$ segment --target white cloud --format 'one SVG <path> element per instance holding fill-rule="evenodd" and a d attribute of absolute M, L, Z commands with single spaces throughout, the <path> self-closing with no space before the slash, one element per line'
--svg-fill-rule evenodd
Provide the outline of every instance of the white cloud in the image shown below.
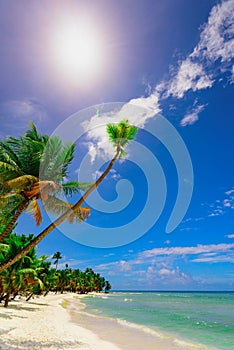
<path fill-rule="evenodd" d="M 202 59 L 206 59 L 209 63 L 213 63 L 219 59 L 223 62 L 221 63 L 230 62 L 233 57 L 234 51 L 234 9 L 234 0 L 228 0 L 221 3 L 213 7 L 210 13 L 207 24 L 204 26 L 200 36 L 200 40 L 198 44 L 195 48 L 193 52 L 190 56 L 194 58 Z M 228 69 L 232 69 L 232 66 L 226 68 Z"/>
<path fill-rule="evenodd" d="M 178 68 L 168 81 L 163 81 L 157 84 L 152 94 L 151 89 L 148 91 L 150 95 L 146 97 L 135 98 L 124 104 L 119 104 L 119 109 L 116 107 L 118 104 L 113 104 L 113 108 L 107 112 L 104 105 L 93 113 L 89 120 L 86 120 L 81 124 L 88 137 L 88 151 L 92 163 L 97 157 L 104 158 L 107 156 L 112 157 L 114 151 L 112 146 L 108 141 L 105 129 L 107 123 L 118 122 L 123 119 L 128 119 L 130 123 L 142 128 L 147 122 L 161 111 L 160 106 L 160 100 L 172 96 L 181 99 L 189 91 L 197 91 L 203 89 L 211 88 L 221 72 L 229 71 L 233 73 L 234 71 L 231 61 L 234 50 L 234 41 L 233 37 L 234 31 L 233 21 L 234 5 L 234 0 L 227 0 L 213 7 L 209 15 L 207 23 L 202 28 L 199 42 L 188 56 L 178 64 Z M 199 113 L 203 110 L 204 106 L 196 106 L 193 111 L 185 115 L 181 122 L 181 126 L 192 125 L 199 119 Z M 214 62 L 217 66 L 214 70 Z"/>
<path fill-rule="evenodd" d="M 117 274 L 126 271 L 132 271 L 137 272 L 133 268 L 138 266 L 142 266 L 146 265 L 147 272 L 156 273 L 157 270 L 157 276 L 164 275 L 168 275 L 172 273 L 166 270 L 170 270 L 175 269 L 170 264 L 177 259 L 181 258 L 195 262 L 207 262 L 230 261 L 232 255 L 232 261 L 234 261 L 232 254 L 234 254 L 234 243 L 219 243 L 221 244 L 200 245 L 188 247 L 173 247 L 155 248 L 141 252 L 136 255 L 136 258 L 128 261 L 124 260 L 110 262 L 96 266 L 95 269 L 102 271 L 111 271 Z"/>
<path fill-rule="evenodd" d="M 23 120 L 26 121 L 34 120 L 41 121 L 46 118 L 46 113 L 43 106 L 37 102 L 33 100 L 29 99 L 24 99 L 26 100 L 14 100 L 6 102 L 2 107 L 2 109 L 6 114 L 6 116 L 21 121 Z"/>
<path fill-rule="evenodd" d="M 89 144 L 88 142 L 88 151 L 91 159 L 91 163 L 92 162 L 95 160 L 97 152 L 95 147 L 93 143 L 92 145 L 91 141 Z"/>
<path fill-rule="evenodd" d="M 234 253 L 227 255 L 220 255 L 209 257 L 203 256 L 196 258 L 190 261 L 200 263 L 214 263 L 225 262 L 229 262 L 233 263 L 234 261 Z"/>
<path fill-rule="evenodd" d="M 225 192 L 225 194 L 227 194 L 229 196 L 233 194 L 234 196 L 234 189 L 232 189 Z"/>
<path fill-rule="evenodd" d="M 146 111 L 138 111 L 138 116 L 132 117 L 136 120 L 133 120 L 133 124 L 139 126 L 139 127 L 143 127 L 147 121 L 149 119 L 153 117 L 161 111 L 160 107 L 159 106 L 159 95 L 156 91 L 154 93 L 147 97 L 143 97 L 130 100 L 129 103 L 131 105 L 137 106 L 142 108 L 147 109 L 147 114 Z M 141 117 L 140 121 L 138 118 L 140 112 L 141 113 Z"/>
<path fill-rule="evenodd" d="M 124 119 L 128 119 L 130 123 L 138 127 L 143 128 L 147 121 L 153 117 L 160 112 L 159 103 L 159 97 L 157 93 L 154 93 L 147 97 L 143 97 L 132 99 L 127 103 L 123 104 L 119 103 L 113 103 L 113 107 L 111 111 L 105 112 L 105 105 L 103 105 L 102 110 L 98 114 L 96 113 L 87 120 L 83 121 L 81 125 L 87 134 L 88 139 L 87 144 L 88 150 L 90 157 L 92 163 L 97 157 L 106 158 L 106 156 L 112 157 L 114 150 L 112 145 L 108 142 L 108 138 L 106 134 L 106 125 L 109 123 L 117 123 Z M 110 104 L 107 104 L 109 111 L 110 109 Z"/>
<path fill-rule="evenodd" d="M 152 258 L 158 256 L 163 256 L 172 255 L 176 256 L 181 255 L 195 255 L 203 253 L 224 252 L 229 252 L 234 248 L 234 244 L 230 244 L 222 243 L 220 244 L 203 245 L 199 245 L 192 247 L 180 247 L 160 248 L 156 248 L 149 250 L 147 250 L 139 254 L 138 258 L 142 259 L 143 260 L 148 258 Z"/>
<path fill-rule="evenodd" d="M 196 106 L 192 113 L 186 114 L 182 120 L 181 119 L 180 125 L 183 126 L 191 125 L 198 121 L 199 117 L 199 113 L 203 111 L 204 107 L 204 105 Z"/>
<path fill-rule="evenodd" d="M 110 178 L 112 179 L 119 180 L 121 177 L 122 176 L 118 173 L 117 172 L 115 169 L 111 169 L 110 172 Z"/>
<path fill-rule="evenodd" d="M 200 63 L 194 63 L 190 58 L 186 58 L 181 64 L 176 75 L 172 80 L 168 88 L 167 96 L 171 95 L 178 98 L 183 98 L 185 93 L 190 90 L 196 91 L 202 89 L 206 88 L 211 87 L 213 82 L 210 77 L 206 74 L 204 69 Z"/>
<path fill-rule="evenodd" d="M 128 262 L 124 260 L 121 260 L 119 263 L 120 267 L 120 271 L 131 271 L 132 269 L 132 265 Z"/>
<path fill-rule="evenodd" d="M 113 253 L 109 253 L 102 256 L 105 257 L 115 256 L 115 254 Z"/>
<path fill-rule="evenodd" d="M 208 213 L 208 217 L 214 217 L 219 216 L 224 214 L 224 211 L 223 210 L 219 208 L 217 208 L 213 209 L 213 210 L 209 215 Z"/>
<path fill-rule="evenodd" d="M 107 180 L 107 178 L 110 179 L 117 180 L 121 179 L 121 175 L 118 173 L 117 172 L 115 169 L 111 169 L 109 173 L 106 177 Z M 103 173 L 102 171 L 98 170 L 96 170 L 93 175 L 93 180 L 96 181 Z"/>
<path fill-rule="evenodd" d="M 181 99 L 189 91 L 197 91 L 202 89 L 211 88 L 221 72 L 229 71 L 233 73 L 234 71 L 231 61 L 234 50 L 234 41 L 233 37 L 234 31 L 233 21 L 234 7 L 234 0 L 227 0 L 212 8 L 207 22 L 202 28 L 199 42 L 190 54 L 178 64 L 178 69 L 168 81 L 163 81 L 157 84 L 153 92 L 149 91 L 150 95 L 146 97 L 142 97 L 133 99 L 116 109 L 117 104 L 113 104 L 112 111 L 105 112 L 105 105 L 98 109 L 90 119 L 83 122 L 82 126 L 88 137 L 88 147 L 91 163 L 98 157 L 104 158 L 105 156 L 113 157 L 113 147 L 108 141 L 105 130 L 106 123 L 117 122 L 123 119 L 128 119 L 130 123 L 143 128 L 147 121 L 152 118 L 160 112 L 160 100 L 172 96 Z M 192 125 L 199 119 L 199 114 L 204 108 L 204 106 L 196 106 L 193 111 L 185 115 L 181 122 L 181 126 Z M 214 63 L 217 61 L 216 68 L 214 71 Z"/>
<path fill-rule="evenodd" d="M 172 272 L 170 270 L 163 268 L 165 269 L 161 269 L 157 272 L 161 275 L 168 275 Z"/>
<path fill-rule="evenodd" d="M 228 212 L 233 209 L 234 209 L 234 190 L 232 189 L 231 189 L 225 192 L 225 198 L 216 200 L 215 202 L 209 205 L 209 212 L 208 216 L 211 217 L 219 216 L 224 214 Z"/>
<path fill-rule="evenodd" d="M 172 68 L 173 73 L 171 77 L 168 81 L 163 81 L 158 84 L 155 89 L 162 100 L 171 96 L 180 99 L 189 91 L 196 91 L 204 89 L 211 88 L 216 80 L 220 78 L 220 73 L 228 72 L 232 75 L 231 80 L 234 81 L 234 68 L 232 61 L 234 54 L 234 0 L 227 0 L 213 7 L 209 15 L 207 23 L 203 25 L 198 43 L 190 54 L 178 63 L 178 69 Z M 182 126 L 192 124 L 198 120 L 198 113 L 194 112 L 184 117 L 181 123 Z"/>
<path fill-rule="evenodd" d="M 170 240 L 167 240 L 163 243 L 168 244 L 172 243 L 171 242 Z"/>
<path fill-rule="evenodd" d="M 144 267 L 141 261 L 140 265 L 144 269 L 137 269 L 138 261 L 131 261 L 127 262 L 122 260 L 117 262 L 111 263 L 103 264 L 99 266 L 95 267 L 95 270 L 107 271 L 105 273 L 111 276 L 124 276 L 132 279 L 136 282 L 144 285 L 151 286 L 155 285 L 155 283 L 162 283 L 162 285 L 167 285 L 168 283 L 171 285 L 184 285 L 190 283 L 192 280 L 191 276 L 184 272 L 177 266 L 173 267 L 170 263 L 168 264 L 164 262 L 160 263 L 154 261 L 150 261 L 150 265 Z"/>
<path fill-rule="evenodd" d="M 232 205 L 231 200 L 227 199 L 224 199 L 223 204 L 225 207 L 231 207 Z"/>
<path fill-rule="evenodd" d="M 227 238 L 234 239 L 234 234 L 230 234 L 226 236 L 229 237 Z"/>
<path fill-rule="evenodd" d="M 191 281 L 191 276 L 187 274 L 184 271 L 183 273 L 177 265 L 176 268 L 169 269 L 167 268 L 163 268 L 158 271 L 158 275 L 160 276 L 162 280 L 170 280 L 170 282 L 174 283 L 178 283 L 187 284 L 187 282 Z"/>
<path fill-rule="evenodd" d="M 165 264 L 165 267 L 159 268 L 158 264 L 154 265 L 152 264 L 144 271 L 142 270 L 138 271 L 134 271 L 135 274 L 143 277 L 138 279 L 138 281 L 149 286 L 157 285 L 158 286 L 160 282 L 161 286 L 165 285 L 176 286 L 187 285 L 193 281 L 190 275 L 182 271 L 181 270 L 178 266 L 174 267 Z"/>
<path fill-rule="evenodd" d="M 111 271 L 113 273 L 117 272 L 116 271 L 120 272 L 131 271 L 132 269 L 132 265 L 131 261 L 121 260 L 120 261 L 110 262 L 105 264 L 101 264 L 95 267 L 95 269 L 106 271 L 107 270 Z"/>
<path fill-rule="evenodd" d="M 157 248 L 146 250 L 136 254 L 134 258 L 130 260 L 119 260 L 106 263 L 95 267 L 95 271 L 103 271 L 107 275 L 116 276 L 122 280 L 123 276 L 140 288 L 147 285 L 147 288 L 179 288 L 182 286 L 192 288 L 199 286 L 201 286 L 202 281 L 190 275 L 181 264 L 181 260 L 185 261 L 187 266 L 189 262 L 190 264 L 205 263 L 209 264 L 216 263 L 229 263 L 234 262 L 234 244 L 221 243 L 217 244 L 202 245 L 183 247 L 173 247 Z M 205 284 L 209 283 L 209 277 L 204 282 Z M 213 282 L 213 277 L 211 279 Z"/>
<path fill-rule="evenodd" d="M 183 119 L 181 120 L 180 125 L 183 126 L 191 125 L 195 123 L 199 119 L 197 113 L 192 113 L 185 115 Z"/>

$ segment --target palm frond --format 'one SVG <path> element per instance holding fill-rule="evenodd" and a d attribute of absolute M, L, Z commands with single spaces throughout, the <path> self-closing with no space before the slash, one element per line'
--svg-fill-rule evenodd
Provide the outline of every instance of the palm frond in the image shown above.
<path fill-rule="evenodd" d="M 136 126 L 132 125 L 129 127 L 128 138 L 130 140 L 134 140 L 138 131 L 138 128 Z"/>
<path fill-rule="evenodd" d="M 20 168 L 20 160 L 17 154 L 17 152 L 14 148 L 9 141 L 10 137 L 7 141 L 1 141 L 0 144 L 0 151 L 1 149 L 0 156 L 0 160 L 4 160 L 9 163 L 13 165 L 14 165 L 15 169 L 17 168 L 18 172 L 21 173 Z M 19 140 L 18 143 L 19 145 Z"/>
<path fill-rule="evenodd" d="M 39 226 L 40 225 L 42 220 L 42 216 L 41 212 L 40 207 L 37 200 L 32 200 L 27 208 L 27 212 L 33 215 L 34 219 L 36 222 L 37 226 Z"/>
<path fill-rule="evenodd" d="M 62 185 L 62 189 L 65 195 L 67 196 L 71 196 L 76 193 L 80 193 L 80 191 L 85 191 L 94 183 L 82 183 L 75 181 L 70 181 L 63 184 Z"/>
<path fill-rule="evenodd" d="M 49 196 L 48 200 L 44 203 L 44 209 L 48 211 L 53 213 L 57 215 L 60 215 L 64 213 L 68 210 L 72 208 L 73 205 L 70 203 L 62 200 L 54 196 Z M 79 207 L 74 212 L 73 210 L 66 220 L 70 223 L 72 223 L 76 219 L 78 223 L 81 221 L 83 221 L 90 216 L 90 208 L 83 207 Z"/>
<path fill-rule="evenodd" d="M 19 207 L 21 203 L 24 199 L 24 197 L 19 194 L 17 194 L 13 192 L 14 193 L 9 193 L 0 195 L 0 210 L 3 210 L 1 211 L 6 212 L 7 210 L 11 212 L 15 209 L 13 208 Z"/>
<path fill-rule="evenodd" d="M 8 244 L 0 243 L 0 253 L 3 253 L 1 252 L 6 253 L 9 247 L 9 245 Z"/>
<path fill-rule="evenodd" d="M 14 164 L 12 164 L 2 161 L 0 161 L 0 171 L 1 173 L 4 172 L 9 172 L 19 175 L 20 173 L 17 168 L 16 168 Z M 0 174 L 2 175 L 4 174 Z"/>
<path fill-rule="evenodd" d="M 38 181 L 33 185 L 29 191 L 25 191 L 26 196 L 30 199 L 35 198 L 40 198 L 43 202 L 47 201 L 49 194 L 55 190 L 57 190 L 59 187 L 60 186 L 53 181 Z"/>
<path fill-rule="evenodd" d="M 31 276 L 36 277 L 36 270 L 32 268 L 27 267 L 29 268 L 24 268 L 19 271 L 20 273 L 26 275 L 26 274 Z"/>
<path fill-rule="evenodd" d="M 62 140 L 56 136 L 49 138 L 46 146 L 45 151 L 41 159 L 40 173 L 40 177 L 43 181 L 45 179 L 52 180 L 56 179 L 58 182 L 63 180 L 66 174 L 68 167 L 72 160 L 74 156 L 74 149 L 75 145 L 70 143 L 63 145 Z"/>
<path fill-rule="evenodd" d="M 106 130 L 108 135 L 109 140 L 113 145 L 115 147 L 119 147 L 120 152 L 120 156 L 125 156 L 126 154 L 124 150 L 124 147 L 128 145 L 130 141 L 134 139 L 136 136 L 138 130 L 136 126 L 130 125 L 128 120 L 123 120 L 116 124 L 110 124 L 112 123 L 107 124 Z"/>
<path fill-rule="evenodd" d="M 114 148 L 116 145 L 116 141 L 118 138 L 118 130 L 117 125 L 109 123 L 108 125 L 107 123 L 106 130 L 108 135 L 109 141 L 113 144 Z"/>
<path fill-rule="evenodd" d="M 41 199 L 43 203 L 48 200 L 49 196 L 57 192 L 62 191 L 69 196 L 80 191 L 85 190 L 93 184 L 80 183 L 75 181 L 68 182 L 62 186 L 62 184 L 67 177 L 68 167 L 74 157 L 75 144 L 71 143 L 64 144 L 61 139 L 57 136 L 50 137 L 39 133 L 35 125 L 31 123 L 28 130 L 18 138 L 10 137 L 3 141 L 0 141 L 0 208 L 2 211 L 0 218 L 0 225 L 2 230 L 13 216 L 22 200 L 26 198 L 32 202 L 32 206 L 31 210 L 35 213 L 37 224 L 39 224 L 39 208 L 34 200 Z M 7 218 L 3 223 L 3 217 Z M 81 219 L 86 215 L 82 214 Z"/>
<path fill-rule="evenodd" d="M 31 185 L 37 182 L 38 182 L 38 178 L 34 176 L 30 175 L 23 175 L 10 180 L 5 182 L 5 186 L 9 188 L 10 190 L 14 190 L 16 192 L 24 190 L 28 187 L 29 189 L 31 186 Z"/>
<path fill-rule="evenodd" d="M 40 136 L 35 125 L 33 122 L 30 122 L 29 124 L 29 128 L 26 132 L 24 137 L 25 137 L 31 140 L 41 140 L 41 134 Z"/>

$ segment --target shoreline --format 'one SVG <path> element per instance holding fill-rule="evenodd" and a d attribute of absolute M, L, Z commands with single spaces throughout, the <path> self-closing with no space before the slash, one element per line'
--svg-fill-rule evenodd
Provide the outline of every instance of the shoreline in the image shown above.
<path fill-rule="evenodd" d="M 147 327 L 133 327 L 130 323 L 86 312 L 85 305 L 82 301 L 87 295 L 81 295 L 73 293 L 67 293 L 63 294 L 50 294 L 45 297 L 36 297 L 27 302 L 23 300 L 10 301 L 8 308 L 4 308 L 0 303 L 0 349 L 5 350 L 12 350 L 16 349 L 27 350 L 46 349 L 57 350 L 61 349 L 66 350 L 101 350 L 140 350 L 144 349 L 151 350 L 175 350 L 208 349 L 207 347 L 202 347 L 186 343 L 186 341 L 169 337 L 161 333 L 155 334 L 148 332 Z"/>
<path fill-rule="evenodd" d="M 87 312 L 85 303 L 83 303 L 83 298 L 96 294 L 100 297 L 100 293 L 89 293 L 91 294 L 85 295 L 81 298 L 76 298 L 76 303 L 75 307 L 71 305 L 67 307 L 70 314 L 72 322 L 77 323 L 83 327 L 88 328 L 102 339 L 107 340 L 117 345 L 124 350 L 140 350 L 144 349 L 151 350 L 196 350 L 211 350 L 211 348 L 199 343 L 195 343 L 181 337 L 164 332 L 160 330 L 155 330 L 144 325 L 133 323 L 123 320 L 113 318 L 95 313 L 89 310 Z"/>

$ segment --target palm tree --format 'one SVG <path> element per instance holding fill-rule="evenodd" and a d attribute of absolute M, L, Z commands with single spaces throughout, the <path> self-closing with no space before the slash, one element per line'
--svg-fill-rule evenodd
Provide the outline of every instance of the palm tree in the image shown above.
<path fill-rule="evenodd" d="M 71 278 L 70 289 L 72 292 L 76 292 L 78 289 L 78 283 L 80 279 L 81 273 L 82 272 L 78 269 L 74 270 L 72 270 L 71 273 Z"/>
<path fill-rule="evenodd" d="M 106 291 L 110 289 L 110 285 L 108 281 L 98 273 L 96 273 L 90 268 L 88 268 L 83 272 L 78 269 L 74 270 L 67 268 L 63 270 L 55 269 L 51 267 L 51 262 L 46 262 L 47 256 L 45 255 L 37 259 L 35 247 L 28 254 L 11 266 L 0 273 L 0 302 L 4 300 L 4 306 L 7 307 L 9 301 L 14 299 L 17 294 L 25 296 L 27 302 L 34 295 L 40 295 L 43 291 L 45 296 L 51 291 L 59 292 L 63 293 L 65 291 L 71 292 L 76 292 L 84 294 L 94 291 L 100 292 L 104 289 Z M 0 260 L 7 256 L 15 254 L 18 251 L 29 241 L 33 239 L 33 235 L 26 236 L 24 235 L 19 236 L 14 233 L 9 235 L 5 241 L 6 243 L 0 245 Z M 61 256 L 61 253 L 57 251 L 54 255 L 58 261 Z"/>
<path fill-rule="evenodd" d="M 134 139 L 137 133 L 137 127 L 129 124 L 128 120 L 124 120 L 117 124 L 107 124 L 106 130 L 110 141 L 115 148 L 116 152 L 106 169 L 103 173 L 98 179 L 84 194 L 79 200 L 61 215 L 52 223 L 45 229 L 26 247 L 14 257 L 0 264 L 0 272 L 6 268 L 10 266 L 23 257 L 29 251 L 34 247 L 53 230 L 65 220 L 69 218 L 75 212 L 80 209 L 80 207 L 84 202 L 89 195 L 95 190 L 104 179 L 110 171 L 114 164 L 116 160 L 125 155 L 124 147 L 130 143 L 130 141 Z"/>
<path fill-rule="evenodd" d="M 109 293 L 107 292 L 111 289 L 111 285 L 109 281 L 105 281 L 104 289 L 105 293 Z"/>
<path fill-rule="evenodd" d="M 56 265 L 55 269 L 57 272 L 58 264 L 59 260 L 63 258 L 62 257 L 61 252 L 57 251 L 56 254 L 55 252 L 52 258 L 53 259 L 55 259 L 54 264 Z"/>
<path fill-rule="evenodd" d="M 46 296 L 49 292 L 55 288 L 55 282 L 57 278 L 56 274 L 56 270 L 53 268 L 51 268 L 51 262 L 47 262 L 43 260 L 42 261 L 40 257 L 40 260 L 38 276 L 42 282 L 44 287 L 44 292 L 45 290 L 44 296 Z"/>
<path fill-rule="evenodd" d="M 49 135 L 40 135 L 37 130 L 34 124 L 32 123 L 29 130 L 22 136 L 18 139 L 11 137 L 4 141 L 0 141 L 0 208 L 4 211 L 0 218 L 0 225 L 4 228 L 0 235 L 0 243 L 11 232 L 18 218 L 27 207 L 28 212 L 32 213 L 37 224 L 40 225 L 42 218 L 41 212 L 38 200 L 47 206 L 46 209 L 60 214 L 69 209 L 72 205 L 55 197 L 61 191 L 70 196 L 75 193 L 88 188 L 92 184 L 82 184 L 75 181 L 63 182 L 67 177 L 68 167 L 74 157 L 74 144 L 69 144 L 63 145 L 61 140 L 56 136 L 49 138 Z M 71 222 L 76 218 L 82 220 L 86 218 L 89 214 L 88 208 L 80 208 L 76 211 L 73 211 L 73 216 L 66 218 Z"/>
<path fill-rule="evenodd" d="M 7 308 L 11 293 L 15 295 L 20 291 L 28 292 L 31 294 L 33 286 L 40 284 L 41 286 L 41 281 L 37 278 L 36 267 L 37 262 L 36 253 L 35 249 L 33 249 L 26 255 L 1 273 L 2 293 L 4 294 L 5 302 L 4 306 Z M 25 236 L 25 235 L 18 236 L 15 234 L 11 234 L 6 240 L 6 244 L 1 244 L 1 250 L 0 259 L 1 261 L 4 257 L 13 256 L 24 247 L 27 243 L 31 241 L 34 235 Z"/>

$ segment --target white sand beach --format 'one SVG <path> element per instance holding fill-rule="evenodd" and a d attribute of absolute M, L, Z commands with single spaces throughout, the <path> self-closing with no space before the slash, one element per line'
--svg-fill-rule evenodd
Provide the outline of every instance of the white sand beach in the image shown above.
<path fill-rule="evenodd" d="M 23 300 L 10 301 L 8 308 L 4 308 L 0 303 L 0 350 L 7 350 L 19 349 L 24 350 L 43 350 L 47 349 L 54 350 L 125 350 L 140 350 L 144 349 L 151 350 L 190 350 L 195 348 L 183 342 L 175 342 L 168 338 L 154 336 L 137 330 L 107 318 L 99 317 L 95 315 L 87 314 L 82 303 L 82 296 L 70 293 L 68 294 L 52 294 L 45 297 L 36 297 L 27 302 Z"/>
<path fill-rule="evenodd" d="M 38 349 L 43 350 L 45 349 L 56 350 L 60 349 L 65 350 L 74 350 L 78 349 L 91 350 L 121 350 L 116 346 L 106 341 L 101 340 L 94 333 L 71 322 L 69 314 L 62 305 L 73 298 L 73 294 L 67 294 L 63 295 L 49 295 L 45 297 L 35 298 L 27 302 L 18 300 L 10 302 L 8 308 L 4 308 L 2 303 L 0 306 L 0 350 L 11 350 L 15 349 L 30 350 Z"/>

